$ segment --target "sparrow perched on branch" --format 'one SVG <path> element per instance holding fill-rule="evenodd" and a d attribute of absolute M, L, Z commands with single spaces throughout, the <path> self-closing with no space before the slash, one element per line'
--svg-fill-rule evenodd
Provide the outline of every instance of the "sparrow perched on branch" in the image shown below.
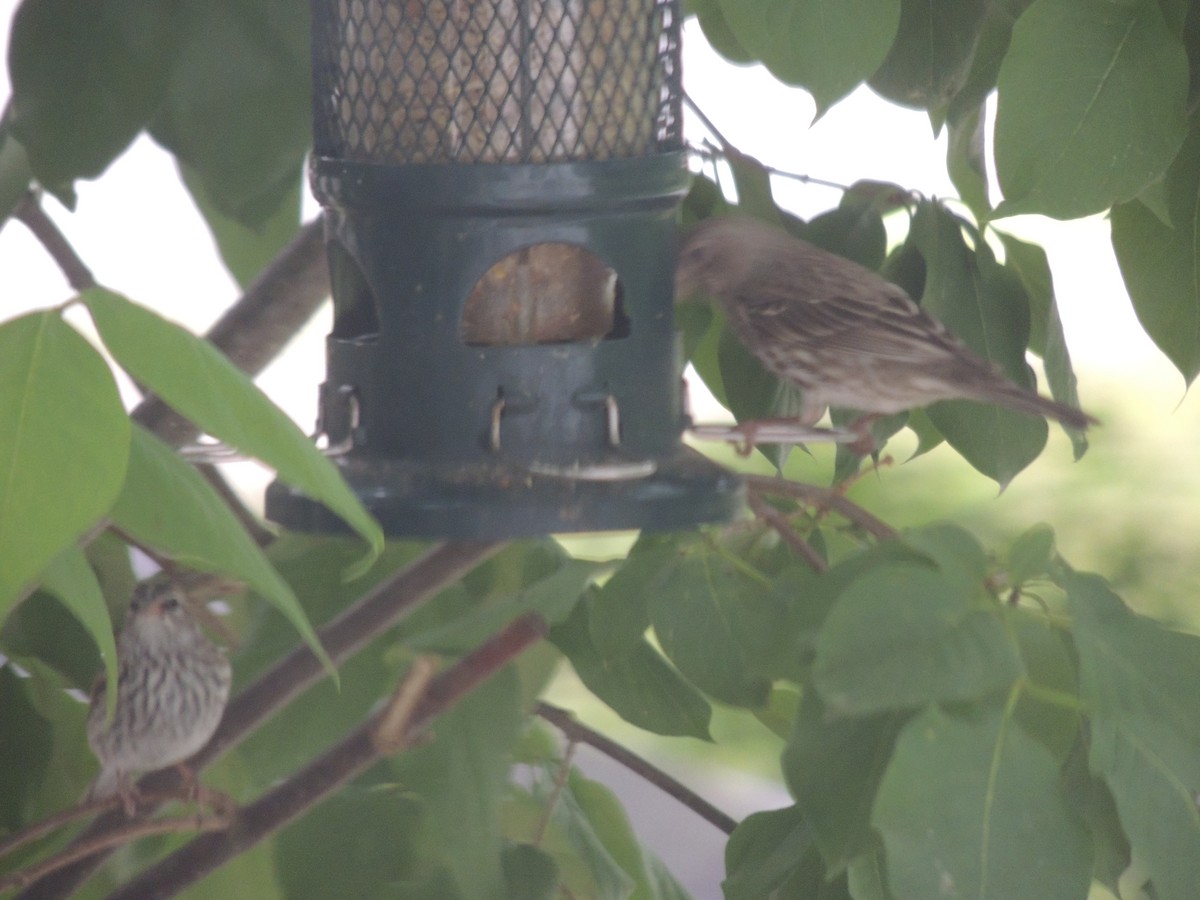
<path fill-rule="evenodd" d="M 129 778 L 132 773 L 156 770 L 183 762 L 207 742 L 220 722 L 230 691 L 231 667 L 222 650 L 207 638 L 185 605 L 183 588 L 174 581 L 147 581 L 135 587 L 128 612 L 117 639 L 118 691 L 114 718 L 106 724 L 105 679 L 102 675 L 93 689 L 87 724 L 88 742 L 101 764 L 101 771 L 89 792 L 89 800 L 119 795 L 128 814 L 133 814 L 137 794 Z"/>
<path fill-rule="evenodd" d="M 803 389 L 802 424 L 813 425 L 829 405 L 851 408 L 865 414 L 854 427 L 862 433 L 874 418 L 949 399 L 969 399 L 1059 421 L 1070 428 L 1083 429 L 1097 420 L 1077 409 L 1051 400 L 1008 380 L 994 364 L 978 356 L 897 286 L 859 264 L 823 250 L 757 220 L 744 217 L 718 217 L 703 221 L 687 235 L 677 262 L 676 299 L 701 291 L 717 298 L 737 336 L 772 374 Z"/>

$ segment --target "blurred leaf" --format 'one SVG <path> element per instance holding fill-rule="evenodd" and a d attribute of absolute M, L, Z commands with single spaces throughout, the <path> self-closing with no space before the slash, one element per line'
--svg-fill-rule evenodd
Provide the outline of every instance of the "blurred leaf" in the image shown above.
<path fill-rule="evenodd" d="M 1200 290 L 1195 273 L 1196 218 L 1200 209 L 1200 124 L 1191 129 L 1181 150 L 1165 176 L 1165 189 L 1170 225 L 1165 223 L 1140 202 L 1135 201 L 1115 207 L 1112 212 L 1112 242 L 1136 313 L 1145 331 L 1190 384 L 1200 370 L 1200 344 L 1193 338 L 1200 328 Z"/>
<path fill-rule="evenodd" d="M 551 630 L 550 639 L 568 658 L 584 685 L 624 719 L 632 724 L 657 734 L 690 736 L 711 741 L 709 726 L 712 710 L 707 700 L 676 672 L 644 638 L 635 643 L 607 652 L 592 644 L 585 605 L 580 603 L 567 621 Z"/>
<path fill-rule="evenodd" d="M 651 878 L 646 856 L 631 826 L 625 811 L 616 795 L 601 783 L 587 778 L 577 769 L 572 769 L 568 782 L 571 795 L 581 812 L 586 818 L 596 836 L 633 885 L 633 890 L 628 896 L 629 900 L 653 900 L 660 896 Z"/>
<path fill-rule="evenodd" d="M 868 77 L 886 56 L 900 20 L 900 3 L 896 0 L 762 0 L 755 3 L 725 0 L 719 6 L 729 30 L 751 58 L 760 60 L 782 83 L 804 87 L 812 94 L 820 116 Z"/>
<path fill-rule="evenodd" d="M 673 564 L 663 570 L 651 603 L 651 617 L 660 646 L 686 679 L 712 697 L 737 706 L 757 707 L 765 703 L 770 688 L 762 672 L 779 653 L 785 637 L 777 627 L 781 609 L 777 599 L 771 594 L 769 582 L 760 583 L 739 570 L 700 540 L 687 547 L 679 549 Z"/>
<path fill-rule="evenodd" d="M 884 98 L 904 106 L 931 110 L 944 106 L 965 82 L 975 50 L 987 5 L 986 0 L 902 0 L 898 27 L 895 38 L 885 59 L 869 80 L 871 87 Z"/>
<path fill-rule="evenodd" d="M 905 530 L 901 535 L 904 543 L 931 559 L 960 592 L 967 596 L 976 595 L 982 587 L 987 574 L 988 562 L 987 554 L 974 535 L 957 525 L 949 522 L 933 522 L 925 525 Z"/>
<path fill-rule="evenodd" d="M 106 702 L 107 716 L 111 717 L 116 710 L 118 671 L 116 646 L 111 618 L 98 582 L 82 550 L 71 546 L 58 556 L 43 573 L 43 587 L 61 602 L 84 628 L 99 649 L 106 675 Z"/>
<path fill-rule="evenodd" d="M 1013 24 L 1034 0 L 989 0 L 986 7 L 970 69 L 964 83 L 951 100 L 947 109 L 947 119 L 952 125 L 960 122 L 966 117 L 974 116 L 996 88 L 1000 67 L 1007 52 L 1011 39 Z"/>
<path fill-rule="evenodd" d="M 1020 277 L 1031 307 L 1029 348 L 1042 358 L 1048 386 L 1052 397 L 1059 402 L 1076 407 L 1080 406 L 1075 375 L 1068 350 L 1055 295 L 1051 270 L 1044 249 L 1036 244 L 1028 243 L 1001 232 L 996 232 L 1005 246 L 1006 266 Z M 1076 460 L 1080 459 L 1089 445 L 1085 432 L 1071 429 L 1064 429 L 1071 439 Z"/>
<path fill-rule="evenodd" d="M 755 718 L 777 736 L 785 740 L 789 737 L 793 729 L 802 698 L 809 695 L 803 693 L 797 688 L 787 684 L 774 684 L 766 705 L 753 711 Z"/>
<path fill-rule="evenodd" d="M 947 149 L 947 169 L 950 177 L 961 198 L 979 222 L 986 221 L 991 211 L 991 204 L 989 199 L 986 158 L 984 105 L 982 103 L 972 111 L 949 123 L 949 137 Z"/>
<path fill-rule="evenodd" d="M 649 608 L 655 583 L 663 571 L 676 557 L 679 543 L 687 538 L 643 533 L 631 549 L 625 561 L 596 592 L 586 605 L 590 637 L 597 650 L 607 655 L 614 655 L 641 643 L 650 625 Z"/>
<path fill-rule="evenodd" d="M 881 849 L 877 848 L 872 852 L 864 854 L 850 863 L 847 871 L 848 883 L 848 891 L 853 900 L 892 900 L 887 890 Z"/>
<path fill-rule="evenodd" d="M 1085 744 L 1081 741 L 1076 743 L 1074 750 L 1064 767 L 1065 781 L 1069 799 L 1082 816 L 1092 837 L 1094 850 L 1093 877 L 1117 896 L 1121 896 L 1120 883 L 1121 877 L 1130 867 L 1131 859 L 1129 842 L 1122 828 L 1115 802 L 1106 784 L 1089 772 L 1087 760 L 1088 750 Z"/>
<path fill-rule="evenodd" d="M 724 147 L 725 158 L 731 169 L 737 194 L 737 208 L 739 212 L 757 218 L 774 225 L 782 224 L 783 216 L 774 200 L 770 179 L 770 172 L 758 159 L 743 153 L 732 147 Z"/>
<path fill-rule="evenodd" d="M 883 837 L 888 885 L 896 900 L 922 900 L 935 896 L 1083 898 L 1090 882 L 1091 852 L 1087 833 L 1064 799 L 1057 760 L 1011 721 L 1002 707 L 979 707 L 966 715 L 954 715 L 932 706 L 911 720 L 901 733 L 874 806 L 873 823 Z"/>
<path fill-rule="evenodd" d="M 279 833 L 274 846 L 275 866 L 284 894 L 293 900 L 340 898 L 347 900 L 374 900 L 382 886 L 415 876 L 418 870 L 422 831 L 425 826 L 419 801 L 387 790 L 367 788 L 352 784 L 335 794 Z"/>
<path fill-rule="evenodd" d="M 130 426 L 108 366 L 89 343 L 52 311 L 30 313 L 0 325 L 0 560 L 0 622 L 7 614 L 13 603 L 53 559 L 103 516 L 117 497 L 125 471 Z"/>
<path fill-rule="evenodd" d="M 722 883 L 725 900 L 761 900 L 765 897 L 799 897 L 810 895 L 801 893 L 783 893 L 781 888 L 796 878 L 798 870 L 810 875 L 809 881 L 814 888 L 821 880 L 820 861 L 812 832 L 796 806 L 783 809 L 752 813 L 744 819 L 730 837 L 725 850 L 726 877 Z"/>
<path fill-rule="evenodd" d="M 217 211 L 247 226 L 258 227 L 277 215 L 300 181 L 303 159 L 312 142 L 309 5 L 285 0 L 257 0 L 252 5 L 238 0 L 208 0 L 182 4 L 176 13 L 181 39 L 174 50 L 162 105 L 150 125 L 151 134 L 189 169 L 192 190 L 199 182 L 206 198 Z"/>
<path fill-rule="evenodd" d="M 1023 672 L 1019 654 L 995 604 L 970 598 L 956 581 L 942 573 L 905 563 L 875 568 L 852 582 L 834 605 L 819 636 L 814 671 L 815 683 L 832 716 L 855 715 L 915 707 L 939 700 L 969 700 L 1012 684 Z"/>
<path fill-rule="evenodd" d="M 96 3 L 89 0 L 23 0 L 14 17 L 8 60 L 13 92 L 6 120 L 27 154 L 38 180 L 59 195 L 77 177 L 96 177 L 134 140 L 163 98 L 168 64 L 175 50 L 179 30 L 175 4 L 117 0 Z"/>
<path fill-rule="evenodd" d="M 1018 645 L 1029 683 L 1034 686 L 1056 692 L 1059 696 L 1075 698 L 1078 694 L 1078 668 L 1075 650 L 1067 636 L 1050 622 L 1042 611 L 1018 607 L 1008 621 Z M 1058 761 L 1065 761 L 1080 739 L 1081 711 L 1064 704 L 1050 703 L 1024 690 L 1015 709 L 1015 720 L 1027 734 L 1041 742 Z"/>
<path fill-rule="evenodd" d="M 1048 571 L 1055 554 L 1055 536 L 1053 528 L 1045 523 L 1038 523 L 1025 531 L 1014 541 L 1008 555 L 1007 567 L 1010 584 L 1015 589 L 1032 579 L 1044 576 Z"/>
<path fill-rule="evenodd" d="M 857 263 L 874 271 L 882 266 L 886 253 L 887 237 L 878 202 L 870 194 L 855 189 L 857 185 L 844 192 L 838 207 L 816 216 L 809 221 L 805 237 L 810 243 Z"/>
<path fill-rule="evenodd" d="M 22 146 L 5 126 L 4 122 L 0 120 L 0 228 L 10 215 L 29 189 L 33 176 L 27 154 Z"/>
<path fill-rule="evenodd" d="M 311 624 L 290 586 L 281 578 L 229 508 L 201 476 L 149 431 L 135 424 L 132 435 L 126 484 L 112 512 L 113 522 L 138 541 L 190 567 L 203 571 L 220 572 L 238 577 L 278 608 L 289 620 L 331 673 L 336 669 L 322 647 Z"/>
<path fill-rule="evenodd" d="M 1136 862 L 1146 869 L 1158 897 L 1186 897 L 1200 894 L 1200 813 L 1195 802 L 1200 781 L 1200 697 L 1193 688 L 1200 676 L 1200 637 L 1174 632 L 1129 610 L 1099 576 L 1066 572 L 1060 576 L 1074 618 L 1073 635 L 1079 656 L 1081 697 L 1091 714 L 1090 766 L 1093 773 L 1105 781 L 1112 792 Z"/>
<path fill-rule="evenodd" d="M 921 305 L 940 320 L 975 353 L 998 364 L 1009 378 L 1021 386 L 1033 387 L 1032 375 L 1025 360 L 1029 331 L 1028 300 L 1017 277 L 998 265 L 982 240 L 973 252 L 965 243 L 961 222 L 936 203 L 924 203 L 917 207 L 908 240 L 924 256 L 927 274 Z M 938 431 L 975 468 L 1003 486 L 1042 452 L 1049 429 L 1043 419 L 990 405 L 956 400 L 932 404 L 926 412 Z"/>
<path fill-rule="evenodd" d="M 727 60 L 736 64 L 751 63 L 757 61 L 737 40 L 724 17 L 721 0 L 686 0 L 685 9 L 696 15 L 706 39 L 715 51 Z"/>
<path fill-rule="evenodd" d="M 553 900 L 558 895 L 559 879 L 559 869 L 553 858 L 530 844 L 519 844 L 504 848 L 502 860 L 507 896 L 516 900 Z"/>
<path fill-rule="evenodd" d="M 35 657 L 48 669 L 53 669 L 67 684 L 87 694 L 104 663 L 94 640 L 67 607 L 47 592 L 39 589 L 15 608 L 0 631 L 0 653 L 13 658 Z"/>
<path fill-rule="evenodd" d="M 185 165 L 180 164 L 180 174 L 194 201 L 209 227 L 225 265 L 242 289 L 246 289 L 263 269 L 294 236 L 300 225 L 301 189 L 300 179 L 296 180 L 292 189 L 282 199 L 277 209 L 265 220 L 253 227 L 245 225 L 221 212 L 212 201 L 199 177 Z"/>
<path fill-rule="evenodd" d="M 1177 37 L 1170 33 L 1156 0 L 1131 0 L 1118 4 L 1072 0 L 1037 0 L 1017 21 L 998 77 L 999 99 L 995 130 L 995 153 L 998 177 L 1005 199 L 995 213 L 1000 216 L 1035 212 L 1066 219 L 1092 214 L 1134 197 L 1169 166 L 1185 136 L 1188 59 Z"/>
<path fill-rule="evenodd" d="M 47 771 L 52 742 L 52 727 L 31 704 L 26 693 L 27 678 L 18 678 L 11 665 L 0 664 L 0 719 L 4 724 L 3 736 L 0 740 L 0 827 L 10 832 L 19 830 L 28 820 L 28 810 L 39 790 Z"/>
<path fill-rule="evenodd" d="M 836 719 L 828 717 L 825 707 L 813 692 L 804 694 L 793 732 L 781 757 L 783 774 L 829 869 L 838 873 L 870 847 L 872 841 L 871 808 L 898 735 L 908 716 L 894 712 L 853 719 Z"/>
<path fill-rule="evenodd" d="M 354 571 L 350 577 L 360 576 L 383 549 L 383 533 L 331 463 L 302 431 L 210 343 L 121 296 L 98 287 L 81 294 L 106 346 L 124 369 L 180 413 L 208 433 L 275 468 L 281 478 L 327 506 L 370 543 L 371 553 Z"/>
<path fill-rule="evenodd" d="M 425 802 L 437 851 L 450 868 L 464 900 L 491 900 L 502 895 L 501 841 L 499 835 L 499 805 L 507 785 L 512 749 L 517 739 L 522 718 L 519 702 L 519 685 L 511 665 L 498 672 L 435 721 L 434 740 L 391 761 L 400 783 Z"/>

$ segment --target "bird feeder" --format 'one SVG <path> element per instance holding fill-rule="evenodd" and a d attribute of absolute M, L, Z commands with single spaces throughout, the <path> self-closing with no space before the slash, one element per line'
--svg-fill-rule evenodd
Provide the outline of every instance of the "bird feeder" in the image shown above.
<path fill-rule="evenodd" d="M 681 136 L 680 11 L 674 0 L 314 0 L 314 146 L 310 180 L 323 208 L 335 311 L 327 341 L 327 379 L 320 389 L 319 429 L 347 481 L 390 535 L 496 538 L 569 531 L 638 528 L 663 531 L 731 517 L 740 502 L 739 481 L 681 444 L 686 419 L 672 305 L 677 209 L 689 183 Z M 325 531 L 344 527 L 324 506 L 276 481 L 267 493 L 268 516 L 295 529 Z"/>

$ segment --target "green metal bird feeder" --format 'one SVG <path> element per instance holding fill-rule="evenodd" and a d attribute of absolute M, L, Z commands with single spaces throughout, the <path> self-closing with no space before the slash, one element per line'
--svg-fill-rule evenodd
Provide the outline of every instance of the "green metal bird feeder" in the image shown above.
<path fill-rule="evenodd" d="M 672 305 L 677 209 L 688 183 L 681 131 L 680 14 L 677 0 L 313 0 L 315 149 L 310 178 L 324 211 L 334 302 L 334 327 L 327 340 L 327 379 L 320 389 L 320 430 L 346 479 L 391 536 L 497 538 L 570 531 L 635 528 L 668 530 L 731 517 L 741 501 L 739 481 L 680 443 L 686 418 Z M 340 530 L 342 523 L 321 505 L 276 481 L 266 494 L 269 517 L 299 530 Z"/>

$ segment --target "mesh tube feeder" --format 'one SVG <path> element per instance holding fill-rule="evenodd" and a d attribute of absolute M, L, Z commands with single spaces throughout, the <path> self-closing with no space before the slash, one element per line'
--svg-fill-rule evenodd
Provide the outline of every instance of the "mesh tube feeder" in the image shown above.
<path fill-rule="evenodd" d="M 314 123 L 313 189 L 324 208 L 335 322 L 327 341 L 327 378 L 320 390 L 320 429 L 344 477 L 392 536 L 495 538 L 569 531 L 635 528 L 667 530 L 730 517 L 741 503 L 739 480 L 681 444 L 685 415 L 672 307 L 677 208 L 689 184 L 680 128 L 679 0 L 313 0 Z M 299 530 L 336 531 L 345 526 L 321 505 L 276 481 L 267 492 L 268 516 Z"/>

